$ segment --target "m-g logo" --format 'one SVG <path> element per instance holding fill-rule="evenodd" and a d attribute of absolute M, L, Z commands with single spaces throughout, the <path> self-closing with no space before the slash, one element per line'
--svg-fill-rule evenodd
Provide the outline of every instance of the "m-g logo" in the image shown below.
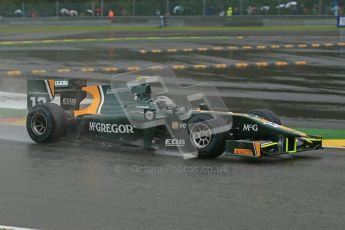
<path fill-rule="evenodd" d="M 243 131 L 252 131 L 257 132 L 258 130 L 258 125 L 256 124 L 244 124 L 243 127 Z"/>
<path fill-rule="evenodd" d="M 183 139 L 166 139 L 165 142 L 165 146 L 173 146 L 175 147 L 180 146 L 184 146 L 185 144 L 185 140 Z"/>
<path fill-rule="evenodd" d="M 95 122 L 89 122 L 89 131 L 96 131 L 102 133 L 114 133 L 127 134 L 134 133 L 134 128 L 132 125 L 126 124 L 107 124 Z"/>

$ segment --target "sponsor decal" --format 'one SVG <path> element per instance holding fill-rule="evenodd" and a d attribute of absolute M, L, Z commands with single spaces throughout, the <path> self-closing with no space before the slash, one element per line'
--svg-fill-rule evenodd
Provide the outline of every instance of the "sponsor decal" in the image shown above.
<path fill-rule="evenodd" d="M 234 150 L 234 154 L 241 155 L 253 155 L 253 151 L 250 149 L 239 149 L 235 148 Z"/>
<path fill-rule="evenodd" d="M 49 95 L 49 93 L 47 92 L 43 92 L 35 91 L 37 92 L 29 91 L 28 94 L 33 95 Z"/>
<path fill-rule="evenodd" d="M 165 146 L 167 146 L 171 147 L 171 146 L 175 147 L 180 146 L 184 146 L 185 144 L 185 140 L 183 139 L 166 139 L 165 142 Z"/>
<path fill-rule="evenodd" d="M 258 130 L 258 125 L 256 124 L 244 124 L 243 127 L 243 131 L 252 131 L 257 132 Z"/>
<path fill-rule="evenodd" d="M 281 126 L 277 124 L 272 122 L 266 122 L 263 124 L 269 125 L 276 128 L 280 127 Z"/>
<path fill-rule="evenodd" d="M 73 98 L 63 98 L 62 102 L 64 106 L 65 105 L 76 105 L 77 103 L 77 99 Z"/>
<path fill-rule="evenodd" d="M 55 82 L 55 86 L 60 87 L 64 87 L 69 86 L 69 84 L 68 80 L 59 80 L 61 81 L 58 80 L 56 81 Z"/>
<path fill-rule="evenodd" d="M 137 106 L 136 107 L 136 108 L 141 109 L 148 109 L 151 107 L 149 106 L 139 105 Z"/>
<path fill-rule="evenodd" d="M 172 129 L 177 129 L 181 128 L 185 129 L 187 127 L 186 123 L 172 122 L 172 126 L 171 124 Z"/>
<path fill-rule="evenodd" d="M 172 125 L 172 129 L 178 129 L 179 127 L 179 123 L 177 122 L 172 122 L 172 123 L 171 127 Z"/>
<path fill-rule="evenodd" d="M 120 88 L 113 88 L 107 89 L 106 94 L 109 95 L 123 92 L 127 92 L 131 90 L 130 89 L 129 87 L 124 87 Z"/>
<path fill-rule="evenodd" d="M 145 119 L 150 121 L 156 118 L 154 117 L 156 116 L 154 111 L 148 110 L 145 112 Z"/>
<path fill-rule="evenodd" d="M 94 131 L 102 133 L 113 133 L 117 134 L 118 133 L 123 134 L 127 134 L 134 133 L 134 128 L 132 125 L 126 124 L 108 124 L 96 122 L 89 122 L 89 131 Z"/>

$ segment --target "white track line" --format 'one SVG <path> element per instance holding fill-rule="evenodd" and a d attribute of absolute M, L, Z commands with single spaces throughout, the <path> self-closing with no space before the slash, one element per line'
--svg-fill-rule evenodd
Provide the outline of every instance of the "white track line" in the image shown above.
<path fill-rule="evenodd" d="M 37 229 L 24 228 L 9 226 L 4 226 L 0 225 L 0 229 L 11 230 L 35 230 Z"/>

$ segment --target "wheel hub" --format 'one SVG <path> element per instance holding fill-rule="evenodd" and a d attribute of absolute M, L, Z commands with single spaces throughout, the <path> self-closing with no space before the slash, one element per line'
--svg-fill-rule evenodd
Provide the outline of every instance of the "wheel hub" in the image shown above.
<path fill-rule="evenodd" d="M 37 113 L 35 114 L 34 114 L 31 120 L 31 124 L 32 130 L 36 136 L 37 135 L 40 136 L 45 134 L 47 130 L 47 121 L 45 116 L 41 113 Z"/>
<path fill-rule="evenodd" d="M 211 140 L 211 131 L 209 127 L 206 124 L 200 123 L 193 126 L 190 133 L 191 140 L 193 144 L 196 148 L 201 149 L 206 148 L 209 144 Z"/>

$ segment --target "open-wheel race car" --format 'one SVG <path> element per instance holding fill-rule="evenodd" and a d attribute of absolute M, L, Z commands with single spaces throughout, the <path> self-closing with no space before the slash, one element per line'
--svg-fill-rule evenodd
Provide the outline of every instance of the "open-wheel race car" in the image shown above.
<path fill-rule="evenodd" d="M 246 113 L 239 113 L 229 112 L 216 88 L 210 85 L 202 84 L 182 87 L 177 78 L 168 69 L 159 74 L 148 71 L 128 73 L 115 76 L 108 82 L 97 84 L 83 80 L 74 79 L 36 80 L 28 80 L 28 112 L 26 125 L 28 133 L 33 140 L 38 143 L 48 143 L 70 134 L 80 137 L 95 138 L 102 141 L 140 146 L 150 150 L 176 148 L 186 158 L 196 157 L 203 158 L 214 158 L 224 154 L 237 156 L 254 157 L 270 156 L 282 154 L 294 154 L 302 151 L 322 149 L 322 137 L 308 135 L 282 125 L 280 120 L 274 113 L 267 109 L 259 109 Z"/>

